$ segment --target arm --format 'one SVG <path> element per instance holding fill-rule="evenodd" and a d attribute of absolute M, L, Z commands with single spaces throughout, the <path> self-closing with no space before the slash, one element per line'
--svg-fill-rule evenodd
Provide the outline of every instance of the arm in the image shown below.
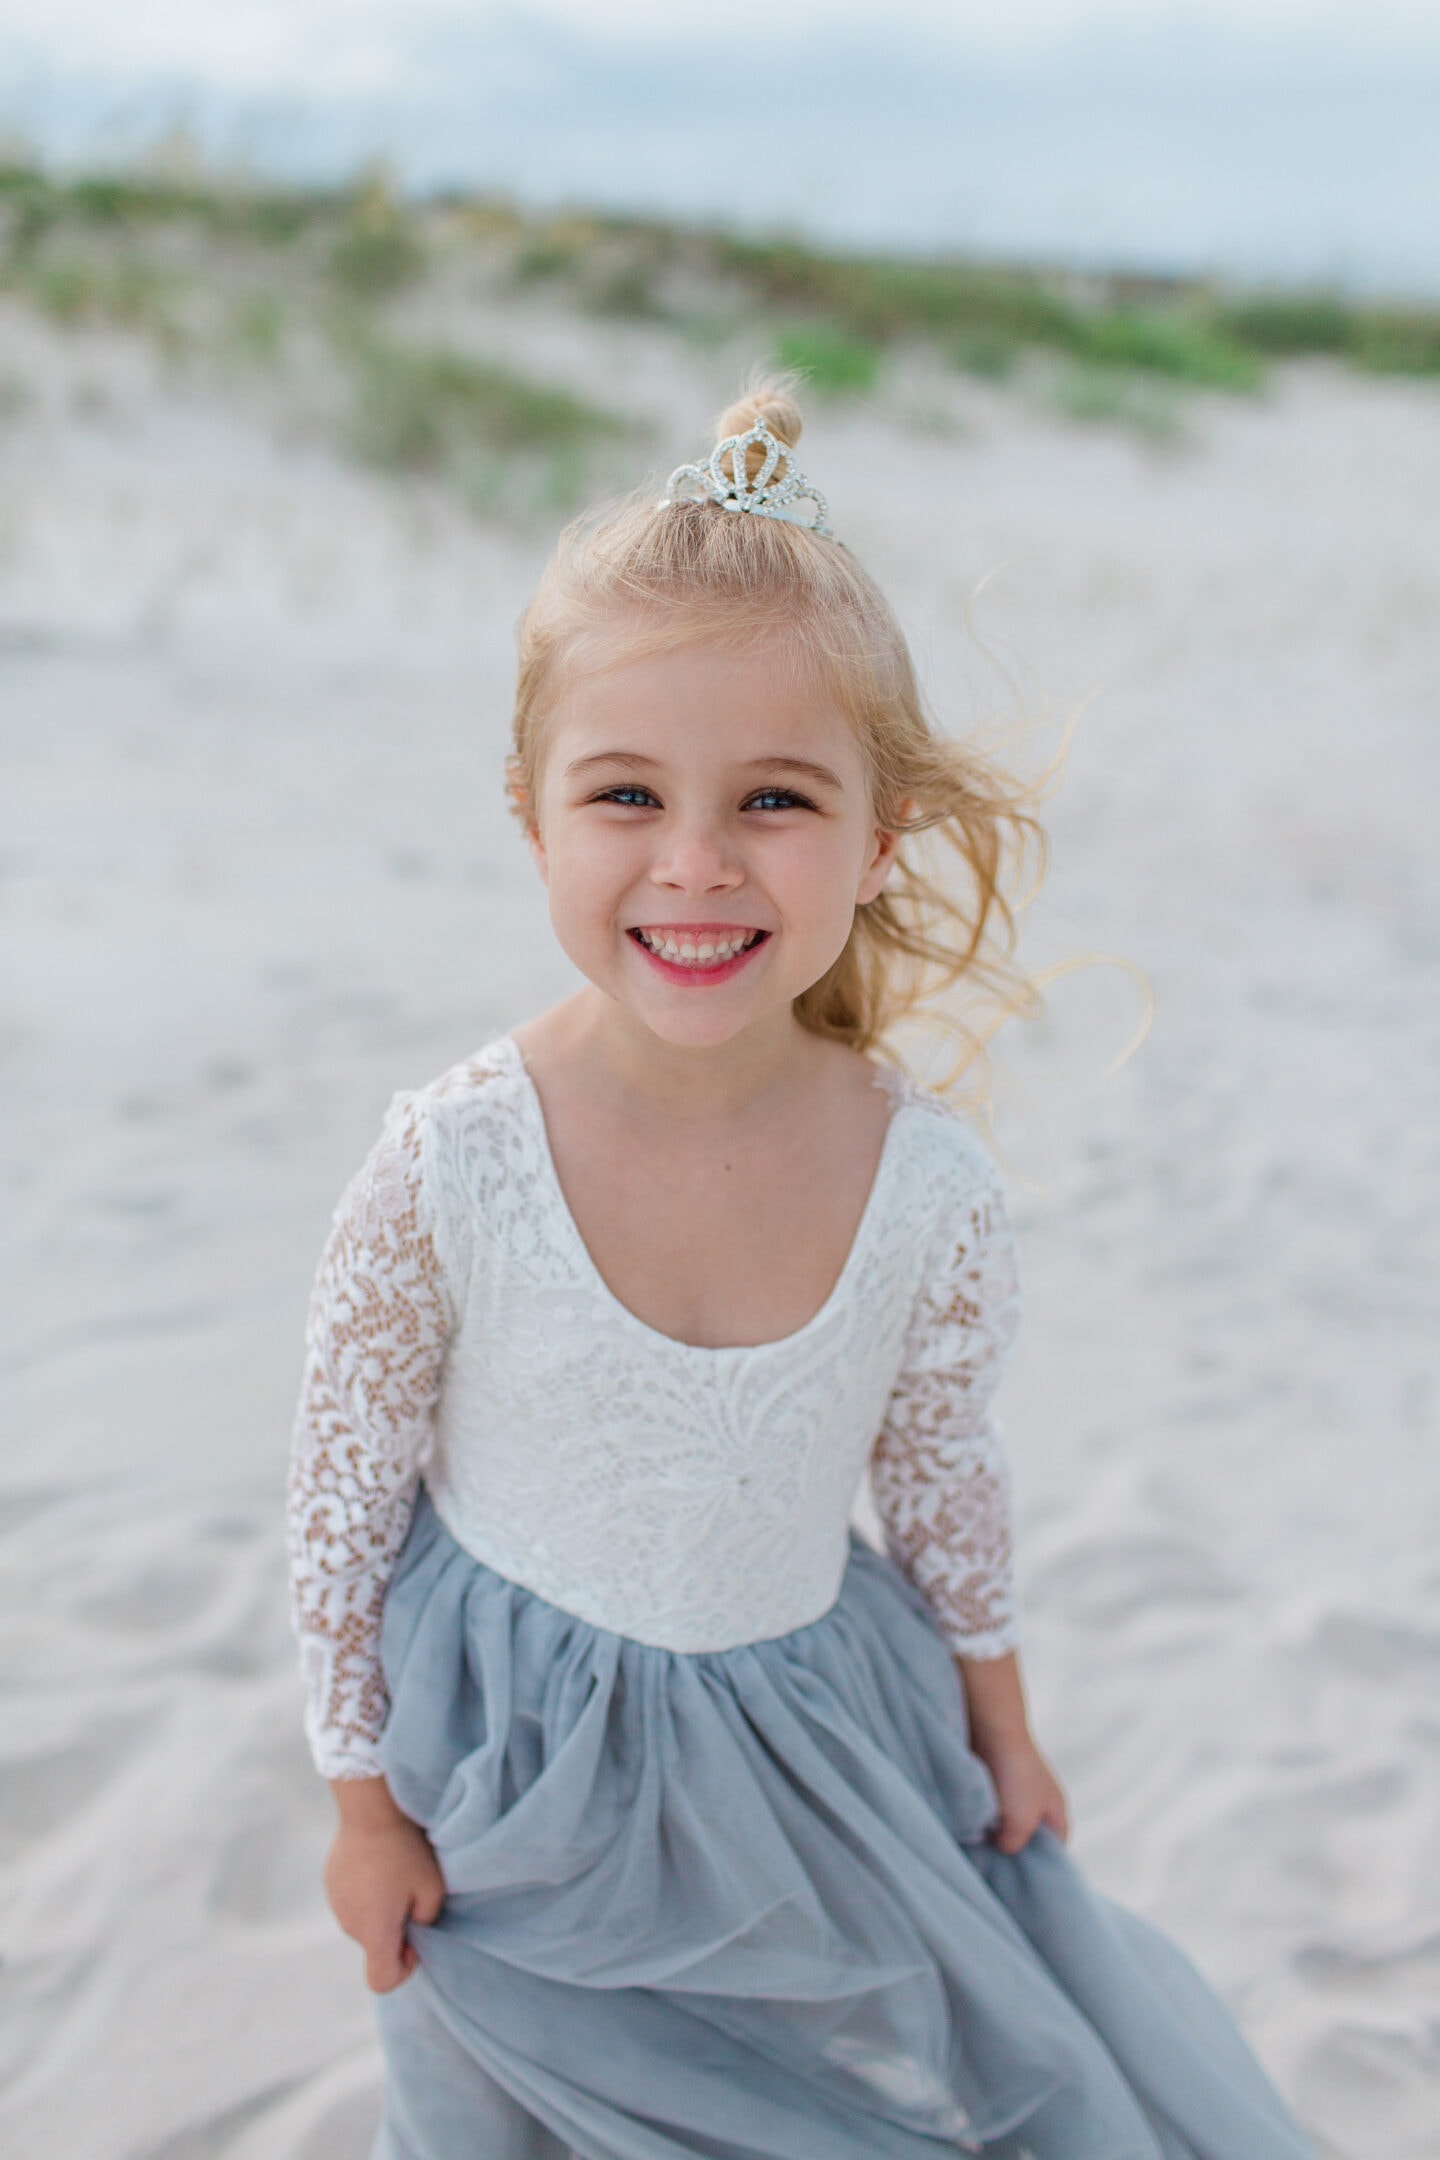
<path fill-rule="evenodd" d="M 1068 1809 L 1063 1789 L 1030 1733 L 1018 1653 L 1013 1651 L 997 1658 L 973 1659 L 957 1655 L 956 1662 L 965 1691 L 972 1747 L 990 1770 L 1001 1812 L 994 1839 L 1001 1851 L 1016 1852 L 1028 1843 L 1039 1823 L 1045 1822 L 1062 1840 L 1069 1835 Z"/>
<path fill-rule="evenodd" d="M 1064 1795 L 1030 1734 L 1019 1661 L 1008 1470 L 991 1404 L 1018 1323 L 1020 1302 L 1013 1243 L 998 1181 L 991 1171 L 966 1201 L 913 1314 L 904 1360 L 872 1458 L 872 1488 L 891 1556 L 920 1592 L 956 1661 L 965 1694 L 972 1746 L 992 1773 L 1001 1806 L 995 1841 L 1004 1851 L 1019 1851 L 1043 1819 L 1062 1837 L 1068 1833 Z"/>
<path fill-rule="evenodd" d="M 414 1967 L 414 1949 L 403 1940 L 406 1919 L 435 1919 L 444 1893 L 438 1866 L 423 1832 L 399 1811 L 380 1772 L 378 1745 L 389 1708 L 378 1644 L 385 1592 L 407 1530 L 441 1380 L 451 1316 L 446 1287 L 424 1204 L 420 1129 L 414 1101 L 397 1097 L 378 1143 L 342 1198 L 317 1272 L 308 1321 L 305 1375 L 292 1439 L 288 1501 L 291 1613 L 307 1688 L 306 1731 L 317 1767 L 331 1782 L 341 1822 L 325 1871 L 325 1886 L 341 1926 L 366 1947 L 368 1983 L 379 1990 L 395 1986 Z"/>

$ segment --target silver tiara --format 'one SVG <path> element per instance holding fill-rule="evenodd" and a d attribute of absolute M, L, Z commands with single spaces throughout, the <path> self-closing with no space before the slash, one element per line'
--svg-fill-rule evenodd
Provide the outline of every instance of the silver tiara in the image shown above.
<path fill-rule="evenodd" d="M 671 474 L 661 508 L 676 501 L 708 500 L 731 512 L 743 512 L 795 523 L 826 537 L 833 537 L 828 522 L 828 508 L 824 496 L 796 467 L 791 451 L 760 420 L 746 432 L 725 438 L 716 447 L 706 464 L 683 464 Z M 763 460 L 752 481 L 747 474 L 747 453 L 752 445 L 762 446 Z M 813 505 L 813 516 L 806 517 L 785 506 L 803 500 Z M 689 483 L 700 492 L 679 492 Z"/>

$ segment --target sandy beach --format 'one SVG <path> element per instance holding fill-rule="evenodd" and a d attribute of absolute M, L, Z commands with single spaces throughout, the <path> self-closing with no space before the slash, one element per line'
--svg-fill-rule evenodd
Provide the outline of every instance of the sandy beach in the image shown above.
<path fill-rule="evenodd" d="M 1180 440 L 1151 443 L 896 356 L 873 399 L 817 409 L 803 447 L 837 527 L 898 600 L 939 714 L 956 729 L 1047 706 L 1052 720 L 1016 744 L 1035 763 L 1088 699 L 1051 817 L 1055 867 L 1030 929 L 1036 958 L 1111 951 L 1148 972 L 1157 1005 L 1150 1039 L 1113 1078 L 1101 1070 L 1138 1015 L 1137 993 L 1114 969 L 1065 979 L 1048 1019 L 1002 1038 L 998 1110 L 1028 1289 L 1028 1321 L 1002 1397 L 1018 1490 L 1029 1682 L 1037 1728 L 1071 1793 L 1075 1852 L 1099 1887 L 1170 1929 L 1222 1991 L 1328 2160 L 1430 2160 L 1440 2153 L 1440 1465 L 1434 1434 L 1440 1070 L 1440 729 L 1440 396 L 1430 387 L 1294 365 L 1257 398 L 1195 397 Z M 307 1287 L 332 1206 L 396 1087 L 419 1083 L 570 986 L 500 788 L 516 618 L 548 536 L 477 520 L 435 488 L 386 482 L 115 332 L 56 330 L 4 302 L 0 363 L 34 390 L 0 421 L 0 727 L 3 731 L 5 1451 L 0 1478 L 0 2151 L 7 2160 L 363 2160 L 378 2111 L 378 2059 L 357 1951 L 332 1924 L 319 1883 L 332 1805 L 306 1754 L 284 1592 L 282 1486 Z M 697 454 L 739 359 L 534 302 L 492 326 L 514 357 L 654 424 L 636 471 Z"/>

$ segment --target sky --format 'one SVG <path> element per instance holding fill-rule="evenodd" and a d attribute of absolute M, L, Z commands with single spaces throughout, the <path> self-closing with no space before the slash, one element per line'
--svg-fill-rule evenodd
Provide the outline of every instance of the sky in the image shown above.
<path fill-rule="evenodd" d="M 483 0 L 147 0 L 144 8 L 120 8 L 111 0 L 0 0 L 0 52 L 12 67 L 45 63 L 133 80 L 149 71 L 186 75 L 235 90 L 271 92 L 310 86 L 316 61 L 324 64 L 329 89 L 373 90 L 423 71 L 437 40 L 523 15 L 615 46 L 747 44 L 759 63 L 765 49 L 824 36 L 910 40 L 970 51 L 1020 56 L 1089 30 L 1152 35 L 1159 29 L 1206 30 L 1243 46 L 1277 39 L 1390 51 L 1440 50 L 1440 11 L 1431 0 L 723 0 L 528 0 L 528 4 L 486 5 Z"/>
<path fill-rule="evenodd" d="M 215 159 L 301 178 L 334 178 L 381 154 L 414 190 L 451 185 L 502 190 L 530 203 L 650 209 L 844 242 L 1440 296 L 1440 0 L 925 0 L 250 0 L 151 0 L 128 10 L 109 0 L 0 0 L 0 129 L 61 162 L 100 164 L 135 155 L 180 125 Z"/>

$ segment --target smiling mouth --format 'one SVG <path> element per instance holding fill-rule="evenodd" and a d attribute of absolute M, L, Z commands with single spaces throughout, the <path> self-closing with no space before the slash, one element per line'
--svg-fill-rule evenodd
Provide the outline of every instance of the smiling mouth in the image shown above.
<path fill-rule="evenodd" d="M 709 930 L 668 928 L 656 926 L 651 928 L 633 927 L 628 934 L 648 953 L 671 966 L 699 970 L 726 967 L 764 942 L 771 934 L 762 930 L 739 927 Z"/>

